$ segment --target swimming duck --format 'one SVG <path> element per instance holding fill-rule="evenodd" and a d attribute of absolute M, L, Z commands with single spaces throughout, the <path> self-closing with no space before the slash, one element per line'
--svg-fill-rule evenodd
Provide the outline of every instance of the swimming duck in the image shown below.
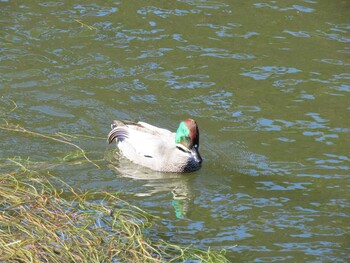
<path fill-rule="evenodd" d="M 156 171 L 167 172 L 191 172 L 200 169 L 202 161 L 199 151 L 199 132 L 197 123 L 192 119 L 186 119 L 180 123 L 176 133 L 174 133 L 166 129 L 160 128 L 144 122 L 137 122 L 114 120 L 110 127 L 112 129 L 108 135 L 108 142 L 111 143 L 115 140 L 122 155 L 133 162 Z"/>

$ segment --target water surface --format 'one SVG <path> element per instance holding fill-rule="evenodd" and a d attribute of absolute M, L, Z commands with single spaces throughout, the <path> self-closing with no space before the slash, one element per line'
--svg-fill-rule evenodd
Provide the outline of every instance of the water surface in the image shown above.
<path fill-rule="evenodd" d="M 120 192 L 124 199 L 163 219 L 151 235 L 182 245 L 192 245 L 203 248 L 225 248 L 230 260 L 257 262 L 346 262 L 350 260 L 349 224 L 350 126 L 350 36 L 349 1 L 188 1 L 164 2 L 150 1 L 51 1 L 4 1 L 0 2 L 1 22 L 0 38 L 1 52 L 0 113 L 3 120 L 24 127 L 30 131 L 51 135 L 58 133 L 69 138 L 86 151 L 89 158 L 98 164 L 100 169 L 83 159 L 75 147 L 40 137 L 0 130 L 1 147 L 0 160 L 14 157 L 52 164 L 50 173 L 63 179 L 76 188 Z M 106 139 L 111 121 L 116 118 L 144 121 L 173 130 L 177 129 L 178 122 L 188 116 L 197 120 L 200 130 L 200 151 L 204 161 L 202 169 L 194 173 L 169 178 L 114 158 L 115 147 L 106 145 Z M 65 165 L 57 165 L 64 157 Z"/>

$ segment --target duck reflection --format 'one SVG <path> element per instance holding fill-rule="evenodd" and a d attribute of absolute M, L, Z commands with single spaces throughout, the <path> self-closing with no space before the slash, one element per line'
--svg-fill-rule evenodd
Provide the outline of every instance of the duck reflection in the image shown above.
<path fill-rule="evenodd" d="M 192 198 L 190 187 L 191 174 L 163 173 L 151 170 L 135 164 L 123 157 L 117 154 L 117 162 L 115 161 L 109 166 L 120 176 L 137 180 L 141 180 L 145 182 L 141 192 L 136 193 L 135 196 L 150 196 L 162 192 L 171 192 L 173 197 L 171 203 L 177 218 L 185 218 L 188 212 Z"/>

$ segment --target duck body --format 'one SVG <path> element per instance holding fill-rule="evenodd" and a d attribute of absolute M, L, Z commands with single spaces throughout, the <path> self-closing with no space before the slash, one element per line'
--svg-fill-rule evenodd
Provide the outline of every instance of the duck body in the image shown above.
<path fill-rule="evenodd" d="M 144 122 L 135 122 L 115 120 L 111 126 L 112 129 L 108 135 L 108 142 L 111 143 L 115 140 L 121 154 L 134 163 L 144 166 L 156 171 L 165 172 L 192 172 L 201 168 L 202 159 L 198 151 L 199 143 L 199 136 L 198 127 L 195 121 L 191 119 L 187 119 L 181 122 L 176 134 L 168 130 L 154 126 Z"/>

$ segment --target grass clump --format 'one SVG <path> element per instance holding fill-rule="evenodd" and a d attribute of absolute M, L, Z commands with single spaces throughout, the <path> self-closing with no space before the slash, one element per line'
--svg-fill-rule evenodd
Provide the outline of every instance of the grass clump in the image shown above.
<path fill-rule="evenodd" d="M 57 179 L 61 189 L 57 190 L 45 176 L 41 178 L 38 174 L 22 177 L 17 174 L 5 173 L 0 175 L 0 262 L 153 262 L 228 262 L 223 255 L 191 248 L 184 248 L 161 241 L 151 241 L 146 237 L 147 231 L 151 226 L 152 217 L 139 209 L 128 204 L 114 195 L 107 193 L 79 192 Z M 88 200 L 96 200 L 97 195 L 99 202 Z"/>

